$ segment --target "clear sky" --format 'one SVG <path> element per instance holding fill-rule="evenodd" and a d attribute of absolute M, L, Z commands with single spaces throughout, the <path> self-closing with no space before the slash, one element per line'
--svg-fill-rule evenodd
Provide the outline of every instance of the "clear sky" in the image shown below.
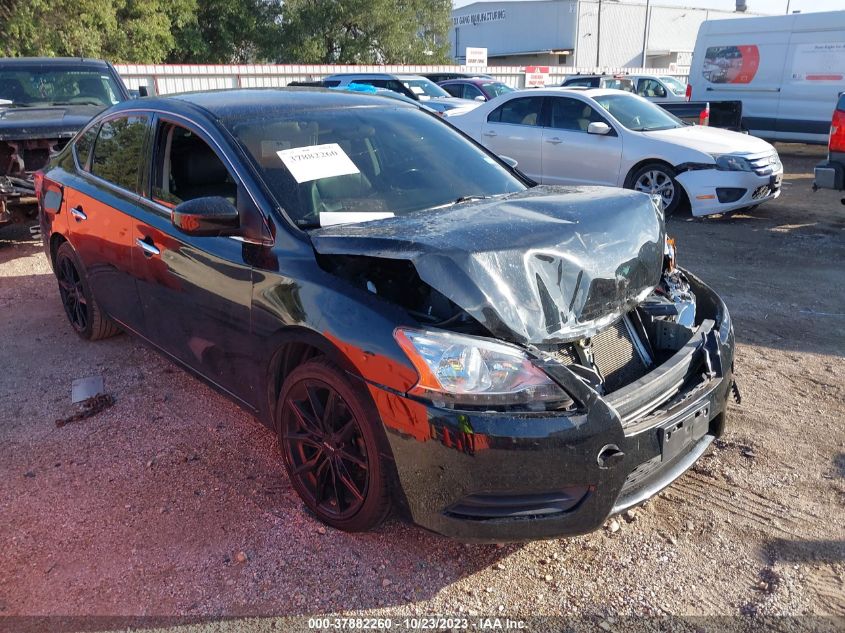
<path fill-rule="evenodd" d="M 746 0 L 748 11 L 767 14 L 785 14 L 788 3 L 790 12 L 797 10 L 803 12 L 828 11 L 845 9 L 845 0 Z M 654 5 L 677 6 L 731 10 L 735 8 L 735 0 L 650 0 Z M 454 7 L 461 7 L 477 0 L 453 0 Z M 633 0 L 638 4 L 644 4 L 646 0 Z M 506 0 L 510 1 L 520 1 L 518 0 Z M 604 0 L 610 2 L 615 0 Z"/>

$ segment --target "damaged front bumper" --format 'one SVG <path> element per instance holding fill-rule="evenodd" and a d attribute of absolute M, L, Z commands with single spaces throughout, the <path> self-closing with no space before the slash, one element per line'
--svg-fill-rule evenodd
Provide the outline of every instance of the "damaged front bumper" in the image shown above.
<path fill-rule="evenodd" d="M 714 169 L 691 170 L 678 174 L 676 178 L 686 191 L 693 216 L 702 216 L 727 212 L 759 204 L 779 197 L 782 185 L 783 169 L 780 167 L 771 174 L 759 175 L 752 171 L 722 171 Z"/>
<path fill-rule="evenodd" d="M 733 381 L 734 336 L 728 313 L 722 301 L 706 285 L 692 278 L 698 302 L 712 306 L 715 318 L 701 320 L 690 340 L 664 362 L 638 380 L 603 397 L 554 358 L 544 357 L 535 361 L 582 405 L 572 412 L 519 413 L 462 411 L 438 407 L 371 384 L 369 388 L 386 428 L 406 509 L 414 523 L 436 532 L 467 541 L 503 542 L 574 535 L 594 531 L 610 516 L 645 501 L 680 476 L 724 430 L 726 403 Z"/>

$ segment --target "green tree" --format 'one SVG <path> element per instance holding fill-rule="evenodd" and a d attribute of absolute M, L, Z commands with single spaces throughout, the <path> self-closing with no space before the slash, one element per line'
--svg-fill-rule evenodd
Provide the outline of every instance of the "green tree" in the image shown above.
<path fill-rule="evenodd" d="M 129 62 L 152 63 L 163 61 L 175 45 L 173 30 L 180 27 L 195 16 L 197 0 L 3 0 L 0 10 L 0 52 L 5 56 L 80 56 L 105 58 L 113 62 Z"/>
<path fill-rule="evenodd" d="M 176 44 L 167 61 L 191 63 L 243 63 L 264 59 L 264 51 L 272 42 L 278 29 L 276 20 L 280 12 L 281 0 L 199 0 L 195 16 L 175 30 Z"/>
<path fill-rule="evenodd" d="M 442 63 L 448 60 L 448 43 L 446 39 L 452 0 L 287 0 L 282 7 L 281 35 L 277 51 L 265 50 L 267 55 L 280 62 L 319 63 Z"/>

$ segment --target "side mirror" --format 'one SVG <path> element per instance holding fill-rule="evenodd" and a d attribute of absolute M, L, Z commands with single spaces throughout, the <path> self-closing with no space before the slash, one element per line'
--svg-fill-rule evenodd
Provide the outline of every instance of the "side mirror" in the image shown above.
<path fill-rule="evenodd" d="M 478 96 L 474 97 L 474 101 L 485 102 L 487 101 L 487 98 L 485 96 L 481 95 L 476 95 Z"/>
<path fill-rule="evenodd" d="M 498 157 L 505 163 L 509 166 L 514 169 L 518 167 L 518 162 L 517 160 L 507 156 L 501 155 Z"/>
<path fill-rule="evenodd" d="M 202 197 L 182 202 L 173 209 L 171 217 L 172 224 L 183 233 L 196 236 L 217 236 L 234 234 L 240 226 L 240 218 L 237 208 L 226 198 L 216 197 Z"/>
<path fill-rule="evenodd" d="M 148 90 L 147 86 L 143 85 L 142 85 L 138 87 L 138 92 L 140 97 L 147 97 L 148 95 Z"/>
<path fill-rule="evenodd" d="M 587 132 L 590 134 L 606 135 L 610 133 L 612 129 L 607 123 L 601 122 L 590 122 L 588 126 Z"/>

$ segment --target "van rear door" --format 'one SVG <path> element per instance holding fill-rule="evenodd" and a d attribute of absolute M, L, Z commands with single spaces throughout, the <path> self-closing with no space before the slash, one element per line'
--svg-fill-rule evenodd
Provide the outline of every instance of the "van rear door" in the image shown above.
<path fill-rule="evenodd" d="M 777 127 L 778 139 L 827 143 L 830 122 L 837 94 L 845 85 L 845 20 L 841 18 L 809 30 L 796 28 L 791 35 L 780 98 Z"/>

